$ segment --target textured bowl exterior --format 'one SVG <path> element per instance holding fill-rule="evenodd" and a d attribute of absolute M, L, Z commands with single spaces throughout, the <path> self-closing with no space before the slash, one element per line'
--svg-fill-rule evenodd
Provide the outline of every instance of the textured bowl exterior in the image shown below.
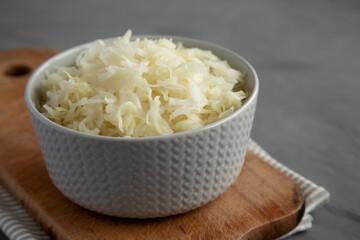
<path fill-rule="evenodd" d="M 129 138 L 117 138 L 94 136 L 70 130 L 55 124 L 40 114 L 32 105 L 30 96 L 26 94 L 26 100 L 30 114 L 46 165 L 50 177 L 57 188 L 68 198 L 79 205 L 97 212 L 114 216 L 133 218 L 148 218 L 168 216 L 188 211 L 204 205 L 217 197 L 222 193 L 234 182 L 241 171 L 251 130 L 256 105 L 257 89 L 253 97 L 234 116 L 217 124 L 191 131 L 159 137 L 150 137 L 133 139 Z M 39 73 L 34 73 L 32 79 L 39 77 Z"/>

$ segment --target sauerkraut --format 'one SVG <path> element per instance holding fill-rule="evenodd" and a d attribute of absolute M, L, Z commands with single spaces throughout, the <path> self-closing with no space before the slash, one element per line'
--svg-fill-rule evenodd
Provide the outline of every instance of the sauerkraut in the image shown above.
<path fill-rule="evenodd" d="M 49 119 L 65 127 L 82 132 L 91 134 L 118 137 L 136 137 L 157 136 L 181 132 L 201 127 L 228 116 L 242 105 L 247 96 L 243 89 L 234 91 L 234 87 L 244 82 L 243 74 L 239 71 L 231 68 L 226 61 L 221 60 L 211 52 L 195 48 L 186 48 L 180 43 L 175 43 L 170 39 L 139 39 L 131 40 L 131 33 L 129 29 L 124 36 L 118 38 L 110 44 L 106 44 L 101 40 L 97 40 L 77 57 L 75 66 L 58 66 L 55 72 L 47 73 L 46 77 L 41 86 L 41 101 L 38 107 L 40 112 Z"/>

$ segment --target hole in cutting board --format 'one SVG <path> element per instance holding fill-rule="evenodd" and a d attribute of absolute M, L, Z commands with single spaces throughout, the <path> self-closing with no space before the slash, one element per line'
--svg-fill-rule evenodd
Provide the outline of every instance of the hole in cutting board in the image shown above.
<path fill-rule="evenodd" d="M 20 77 L 25 75 L 31 72 L 31 68 L 29 66 L 22 64 L 20 65 L 12 65 L 8 67 L 5 71 L 5 75 L 13 77 Z"/>

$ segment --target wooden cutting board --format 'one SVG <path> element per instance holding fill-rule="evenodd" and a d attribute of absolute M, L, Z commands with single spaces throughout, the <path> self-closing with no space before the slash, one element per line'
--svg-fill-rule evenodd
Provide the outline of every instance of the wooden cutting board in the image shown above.
<path fill-rule="evenodd" d="M 0 180 L 42 226 L 53 239 L 77 239 L 81 240 L 94 239 L 152 239 L 172 239 L 176 240 L 189 239 L 243 239 L 275 239 L 293 229 L 302 218 L 304 210 L 304 202 L 301 190 L 292 180 L 265 162 L 248 150 L 243 170 L 237 180 L 224 194 L 214 201 L 199 209 L 183 214 L 171 217 L 148 220 L 137 220 L 121 219 L 98 214 L 79 207 L 68 200 L 55 188 L 48 176 L 23 98 L 25 84 L 32 71 L 42 62 L 58 51 L 48 49 L 17 49 L 0 53 Z"/>

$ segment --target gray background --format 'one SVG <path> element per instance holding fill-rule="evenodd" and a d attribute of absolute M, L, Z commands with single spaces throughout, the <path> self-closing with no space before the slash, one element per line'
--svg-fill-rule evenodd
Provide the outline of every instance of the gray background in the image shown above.
<path fill-rule="evenodd" d="M 296 171 L 328 189 L 331 194 L 331 202 L 315 211 L 312 229 L 289 239 L 360 239 L 360 93 L 360 1 L 351 0 L 337 1 L 291 0 L 277 1 L 258 0 L 246 1 L 112 1 L 8 1 L 0 0 L 0 50 L 26 46 L 42 46 L 65 49 L 78 44 L 96 39 L 122 35 L 128 29 L 132 29 L 134 34 L 167 34 L 178 35 L 205 40 L 222 45 L 237 52 L 251 62 L 257 71 L 260 79 L 260 96 L 252 136 L 258 143 L 277 159 Z"/>

